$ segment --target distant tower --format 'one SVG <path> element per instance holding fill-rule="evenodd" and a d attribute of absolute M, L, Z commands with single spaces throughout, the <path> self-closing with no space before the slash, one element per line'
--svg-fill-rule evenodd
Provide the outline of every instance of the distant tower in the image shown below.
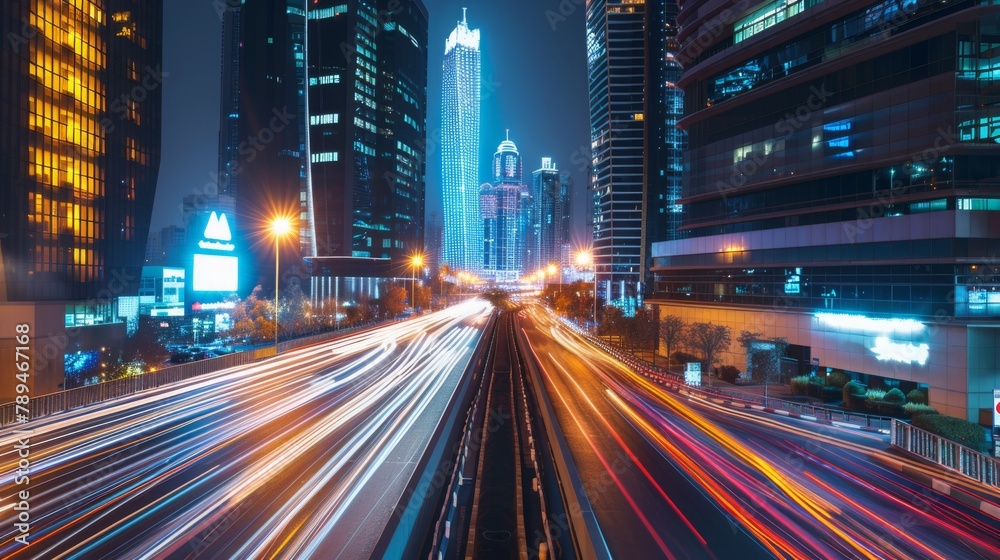
<path fill-rule="evenodd" d="M 526 223 L 523 216 L 522 198 L 524 189 L 522 182 L 522 160 L 515 144 L 509 140 L 509 131 L 506 139 L 500 144 L 493 158 L 493 177 L 492 190 L 484 184 L 481 192 L 488 195 L 482 200 L 491 207 L 483 215 L 483 224 L 489 231 L 491 239 L 489 243 L 484 244 L 485 259 L 484 274 L 500 282 L 514 281 L 518 279 L 524 264 L 523 258 L 525 247 L 524 237 Z"/>
<path fill-rule="evenodd" d="M 443 262 L 453 269 L 478 273 L 483 266 L 483 226 L 479 195 L 479 145 L 481 78 L 480 30 L 469 30 L 464 9 L 463 19 L 452 32 L 446 42 L 443 70 L 442 103 L 442 188 L 444 207 L 444 239 Z"/>
<path fill-rule="evenodd" d="M 568 232 L 564 231 L 568 217 L 566 207 L 568 199 L 566 186 L 552 158 L 544 157 L 540 168 L 532 173 L 532 183 L 531 187 L 533 207 L 530 241 L 528 270 L 535 270 L 554 263 L 562 266 L 562 245 L 568 240 Z"/>

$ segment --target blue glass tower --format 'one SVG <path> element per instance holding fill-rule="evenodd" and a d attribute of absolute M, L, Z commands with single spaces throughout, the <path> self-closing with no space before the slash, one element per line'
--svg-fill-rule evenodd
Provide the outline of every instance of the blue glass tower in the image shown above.
<path fill-rule="evenodd" d="M 463 19 L 452 32 L 446 42 L 443 70 L 442 107 L 442 187 L 444 207 L 444 234 L 443 263 L 457 270 L 479 272 L 483 265 L 483 224 L 479 201 L 479 143 L 481 83 L 480 30 L 470 30 L 463 13 Z"/>

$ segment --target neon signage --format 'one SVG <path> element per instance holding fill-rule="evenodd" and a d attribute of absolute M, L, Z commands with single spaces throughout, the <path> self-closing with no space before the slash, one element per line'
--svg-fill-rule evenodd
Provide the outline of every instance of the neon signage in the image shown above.
<path fill-rule="evenodd" d="M 901 343 L 893 341 L 883 336 L 876 338 L 874 346 L 869 349 L 875 354 L 877 359 L 881 361 L 893 361 L 910 364 L 915 362 L 920 365 L 925 365 L 929 355 L 929 348 L 928 344 L 924 343 L 917 345 L 910 343 Z"/>
<path fill-rule="evenodd" d="M 888 334 L 892 332 L 905 333 L 912 333 L 921 331 L 925 328 L 924 324 L 916 320 L 895 318 L 888 319 L 872 318 L 861 315 L 841 314 L 820 312 L 814 316 L 822 323 L 838 329 Z"/>

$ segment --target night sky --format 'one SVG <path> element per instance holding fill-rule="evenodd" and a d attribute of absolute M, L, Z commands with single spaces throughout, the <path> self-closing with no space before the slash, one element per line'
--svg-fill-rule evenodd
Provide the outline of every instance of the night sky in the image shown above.
<path fill-rule="evenodd" d="M 482 180 L 488 179 L 490 160 L 507 127 L 524 160 L 525 182 L 530 182 L 530 172 L 540 167 L 541 157 L 553 157 L 560 169 L 573 172 L 576 243 L 589 239 L 590 198 L 586 189 L 589 136 L 583 3 L 554 0 L 507 0 L 502 2 L 478 0 L 424 0 L 430 14 L 428 117 L 427 213 L 441 215 L 439 130 L 442 63 L 445 39 L 462 15 L 462 6 L 469 7 L 469 27 L 482 30 L 483 84 L 481 155 Z M 221 21 L 211 0 L 171 0 L 164 3 L 164 81 L 162 160 L 152 230 L 180 222 L 179 203 L 184 196 L 204 189 L 217 169 L 220 77 Z M 571 13 L 560 15 L 559 4 L 574 8 Z"/>

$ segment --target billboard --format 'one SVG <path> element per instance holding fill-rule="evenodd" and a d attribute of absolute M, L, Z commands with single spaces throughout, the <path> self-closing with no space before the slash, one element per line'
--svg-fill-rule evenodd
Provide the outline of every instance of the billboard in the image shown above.
<path fill-rule="evenodd" d="M 212 211 L 209 217 L 201 240 L 197 243 L 198 249 L 193 256 L 193 264 L 191 288 L 192 292 L 235 292 L 238 288 L 238 258 L 232 254 L 235 250 L 232 233 L 225 213 Z"/>
<path fill-rule="evenodd" d="M 237 292 L 238 280 L 238 258 L 234 256 L 195 254 L 193 268 L 193 282 L 192 289 L 196 292 Z"/>

